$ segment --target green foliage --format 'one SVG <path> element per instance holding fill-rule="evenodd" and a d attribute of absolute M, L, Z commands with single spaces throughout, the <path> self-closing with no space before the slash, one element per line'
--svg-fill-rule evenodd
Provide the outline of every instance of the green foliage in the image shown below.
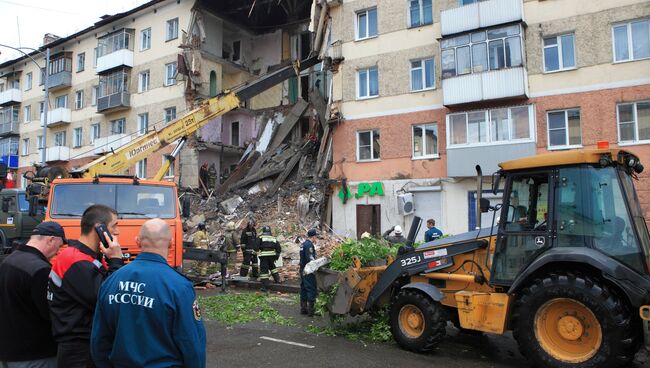
<path fill-rule="evenodd" d="M 329 313 L 328 307 L 333 300 L 340 284 L 336 283 L 328 292 L 322 292 L 318 293 L 317 298 L 315 304 L 315 310 L 318 315 L 324 316 Z"/>
<path fill-rule="evenodd" d="M 322 327 L 311 325 L 307 326 L 307 331 L 318 335 L 333 336 L 341 336 L 354 341 L 359 341 L 364 343 L 371 342 L 393 342 L 392 332 L 391 334 L 388 312 L 385 308 L 363 319 L 350 323 L 346 323 L 343 316 L 336 316 L 332 317 L 328 326 Z"/>
<path fill-rule="evenodd" d="M 199 303 L 206 318 L 218 321 L 230 326 L 238 324 L 244 324 L 251 321 L 258 320 L 269 323 L 279 325 L 292 326 L 296 323 L 291 319 L 283 316 L 271 305 L 275 303 L 294 304 L 293 298 L 285 298 L 247 293 L 229 293 L 199 298 Z"/>
<path fill-rule="evenodd" d="M 353 265 L 353 257 L 358 257 L 363 265 L 367 265 L 369 262 L 373 261 L 386 259 L 389 255 L 396 256 L 398 247 L 392 247 L 389 243 L 382 239 L 370 238 L 365 238 L 359 240 L 347 239 L 333 250 L 329 267 L 333 270 L 338 271 L 344 271 Z"/>

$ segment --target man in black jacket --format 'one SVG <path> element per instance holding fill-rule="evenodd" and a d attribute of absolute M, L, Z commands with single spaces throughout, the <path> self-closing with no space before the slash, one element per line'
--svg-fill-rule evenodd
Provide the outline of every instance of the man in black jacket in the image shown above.
<path fill-rule="evenodd" d="M 43 222 L 34 229 L 28 242 L 9 255 L 0 266 L 0 366 L 5 367 L 24 366 L 44 368 L 55 368 L 57 347 L 51 333 L 51 324 L 46 298 L 47 282 L 51 267 L 48 261 L 66 241 L 63 228 L 55 222 Z"/>
<path fill-rule="evenodd" d="M 48 297 L 52 321 L 52 329 L 54 337 L 58 344 L 57 359 L 58 366 L 67 368 L 82 367 L 92 367 L 89 342 L 98 291 L 105 278 L 123 265 L 121 249 L 116 237 L 119 233 L 117 225 L 117 211 L 105 205 L 92 205 L 86 209 L 81 219 L 81 234 L 78 241 L 70 240 L 69 246 L 58 255 L 52 267 L 48 287 Z M 108 247 L 102 245 L 95 227 L 103 223 L 114 239 L 109 239 L 105 232 L 103 237 L 107 238 Z"/>

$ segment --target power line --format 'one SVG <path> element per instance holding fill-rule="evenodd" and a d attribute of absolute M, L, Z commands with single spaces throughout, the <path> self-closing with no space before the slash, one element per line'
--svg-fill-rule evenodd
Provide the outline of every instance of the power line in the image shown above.
<path fill-rule="evenodd" d="M 63 11 L 58 9 L 54 9 L 35 6 L 33 5 L 29 5 L 15 2 L 6 0 L 0 0 L 1 3 L 5 3 L 13 5 L 18 6 L 36 9 L 42 10 L 50 12 L 64 13 L 65 14 L 78 15 L 78 13 Z"/>

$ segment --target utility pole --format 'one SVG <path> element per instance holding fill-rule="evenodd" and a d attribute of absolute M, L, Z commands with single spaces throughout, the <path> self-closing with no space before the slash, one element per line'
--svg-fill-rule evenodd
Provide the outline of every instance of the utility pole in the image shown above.
<path fill-rule="evenodd" d="M 43 127 L 42 150 L 42 164 L 45 165 L 47 157 L 46 148 L 47 137 L 48 115 L 49 93 L 49 75 L 50 53 L 50 48 L 48 47 L 46 51 L 46 57 L 44 83 L 44 96 L 43 119 Z"/>

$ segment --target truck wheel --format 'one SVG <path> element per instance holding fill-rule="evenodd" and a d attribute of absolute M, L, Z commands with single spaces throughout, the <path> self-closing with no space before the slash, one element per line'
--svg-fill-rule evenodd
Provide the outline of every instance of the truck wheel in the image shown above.
<path fill-rule="evenodd" d="M 599 280 L 585 276 L 568 273 L 556 273 L 538 279 L 522 290 L 520 296 L 517 300 L 512 318 L 514 336 L 518 343 L 522 354 L 531 359 L 540 367 L 583 368 L 608 368 L 621 366 L 630 362 L 638 347 L 638 333 L 641 329 L 633 323 L 632 317 L 625 303 Z"/>
<path fill-rule="evenodd" d="M 8 240 L 4 232 L 0 230 L 0 254 L 8 254 L 12 251 L 11 245 Z"/>
<path fill-rule="evenodd" d="M 416 352 L 427 352 L 432 350 L 444 337 L 446 332 L 445 328 L 446 324 L 445 312 L 442 306 L 425 295 L 414 290 L 404 289 L 398 293 L 390 308 L 390 321 L 392 334 L 396 341 L 402 348 Z"/>

